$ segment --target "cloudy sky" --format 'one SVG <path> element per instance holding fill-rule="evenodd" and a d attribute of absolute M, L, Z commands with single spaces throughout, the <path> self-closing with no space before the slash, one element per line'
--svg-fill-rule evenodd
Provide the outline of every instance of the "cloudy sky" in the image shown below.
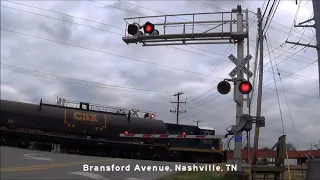
<path fill-rule="evenodd" d="M 239 5 L 255 13 L 258 7 L 263 8 L 264 0 L 245 1 L 104 1 L 2 1 L 1 2 L 1 99 L 38 103 L 41 98 L 48 103 L 55 103 L 57 96 L 72 100 L 92 102 L 92 103 L 157 111 L 157 118 L 169 122 L 175 122 L 175 116 L 169 112 L 176 107 L 169 102 L 176 100 L 171 95 L 179 91 L 186 92 L 182 97 L 187 103 L 181 107 L 188 112 L 181 115 L 180 124 L 194 124 L 193 120 L 202 120 L 201 126 L 215 127 L 217 134 L 225 134 L 225 129 L 235 123 L 235 104 L 232 100 L 232 93 L 222 96 L 217 93 L 216 86 L 222 79 L 227 78 L 234 65 L 227 58 L 230 53 L 236 54 L 236 45 L 233 44 L 143 47 L 139 44 L 125 44 L 122 40 L 125 30 L 125 22 L 123 18 L 141 16 L 186 13 L 229 11 Z M 291 28 L 294 21 L 299 22 L 309 19 L 313 14 L 311 1 L 302 1 L 299 8 L 292 0 L 281 2 L 268 30 L 267 43 L 264 41 L 264 81 L 262 109 L 262 115 L 266 117 L 266 127 L 260 130 L 260 147 L 272 146 L 283 133 L 282 122 L 289 143 L 298 144 L 300 149 L 310 148 L 310 144 L 319 143 L 319 116 L 320 103 L 318 95 L 318 78 L 316 50 L 288 44 L 281 46 L 286 40 L 315 45 L 315 31 L 311 28 Z M 255 56 L 255 49 L 257 26 L 255 14 L 249 12 L 249 50 L 251 55 Z M 251 113 L 255 116 L 256 106 L 256 91 Z M 274 67 L 275 77 L 272 72 L 271 63 Z M 273 79 L 276 78 L 278 93 Z M 183 21 L 172 17 L 172 21 Z M 281 82 L 276 69 L 280 71 Z M 149 20 L 158 23 L 159 19 Z M 280 102 L 281 116 L 278 102 Z M 199 27 L 200 30 L 208 27 Z M 218 16 L 214 20 L 220 20 Z M 254 63 L 254 57 L 250 63 Z"/>

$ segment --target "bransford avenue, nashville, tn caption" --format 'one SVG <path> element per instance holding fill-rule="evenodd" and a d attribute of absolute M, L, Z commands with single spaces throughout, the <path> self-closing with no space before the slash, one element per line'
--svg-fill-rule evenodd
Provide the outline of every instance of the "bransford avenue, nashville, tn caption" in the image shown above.
<path fill-rule="evenodd" d="M 237 171 L 237 165 L 229 164 L 220 165 L 210 164 L 197 165 L 195 164 L 191 165 L 187 165 L 175 164 L 173 168 L 167 165 L 149 166 L 142 165 L 136 164 L 133 165 L 131 164 L 119 166 L 114 164 L 106 166 L 101 166 L 84 164 L 83 167 L 83 171 L 88 172 L 98 172 L 103 171 L 101 172 L 107 171 L 107 172 L 111 171 L 118 172 L 130 171 L 134 171 L 157 172 L 155 171 L 162 172 L 169 172 L 174 171 L 178 172 L 180 171 L 184 172 L 189 171 L 214 171 L 218 172 L 227 171 Z"/>

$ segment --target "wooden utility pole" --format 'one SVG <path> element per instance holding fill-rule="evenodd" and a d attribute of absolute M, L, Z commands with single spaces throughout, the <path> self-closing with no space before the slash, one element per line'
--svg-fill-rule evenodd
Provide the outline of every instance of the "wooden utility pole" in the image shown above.
<path fill-rule="evenodd" d="M 172 96 L 177 96 L 177 102 L 170 102 L 172 103 L 176 103 L 177 105 L 177 110 L 170 110 L 171 113 L 176 113 L 176 124 L 179 124 L 179 115 L 182 113 L 186 113 L 186 109 L 185 111 L 180 111 L 180 104 L 185 103 L 186 103 L 185 101 L 183 102 L 180 101 L 180 96 L 185 93 L 181 92 L 179 92 L 175 94 Z"/>
<path fill-rule="evenodd" d="M 261 115 L 262 96 L 263 75 L 263 43 L 264 37 L 263 39 L 262 21 L 261 10 L 262 9 L 258 8 L 258 15 L 257 13 L 258 21 L 258 29 L 259 35 L 260 51 L 259 70 L 259 80 L 258 87 L 257 106 L 256 117 L 260 117 Z M 253 155 L 252 164 L 255 164 L 257 160 L 257 154 L 259 135 L 260 127 L 256 123 L 254 138 L 254 146 Z"/>
<path fill-rule="evenodd" d="M 197 120 L 192 122 L 196 122 L 197 128 L 198 126 L 200 121 L 201 122 L 203 121 L 201 120 Z"/>

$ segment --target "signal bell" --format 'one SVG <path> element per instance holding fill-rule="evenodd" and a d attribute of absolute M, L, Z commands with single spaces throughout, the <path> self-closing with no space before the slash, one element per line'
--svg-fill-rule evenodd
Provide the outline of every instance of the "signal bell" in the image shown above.
<path fill-rule="evenodd" d="M 241 93 L 244 94 L 249 94 L 252 90 L 252 84 L 248 81 L 243 81 L 240 83 L 239 84 L 238 88 Z"/>
<path fill-rule="evenodd" d="M 231 89 L 231 84 L 230 86 L 229 82 L 225 81 L 222 81 L 218 84 L 217 89 L 220 94 L 227 94 L 229 93 Z"/>

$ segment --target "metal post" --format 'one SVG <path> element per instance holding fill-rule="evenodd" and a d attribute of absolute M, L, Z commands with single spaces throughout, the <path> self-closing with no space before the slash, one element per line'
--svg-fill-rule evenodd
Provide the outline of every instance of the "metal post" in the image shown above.
<path fill-rule="evenodd" d="M 317 46 L 318 64 L 318 68 L 319 80 L 319 97 L 320 95 L 320 51 L 319 53 L 320 45 L 320 26 L 319 28 L 320 22 L 320 10 L 319 12 L 320 6 L 320 1 L 318 0 L 312 0 L 314 13 L 314 17 L 316 33 L 316 38 L 317 42 L 316 46 Z"/>
<path fill-rule="evenodd" d="M 238 171 L 243 171 L 242 166 L 241 158 L 242 144 L 242 131 L 236 134 L 235 139 L 235 147 L 233 155 L 234 162 L 237 166 Z M 239 125 L 241 116 L 242 116 L 243 112 L 243 94 L 240 93 L 237 88 L 238 82 L 234 84 L 236 87 L 234 89 L 235 92 L 237 105 L 236 106 L 236 125 Z M 237 51 L 238 67 L 244 58 L 244 43 L 243 39 L 237 41 Z M 239 11 L 237 15 L 237 32 L 243 32 L 243 15 L 241 11 Z M 244 74 L 242 70 L 237 73 L 237 77 L 238 79 L 242 79 L 244 78 Z"/>
<path fill-rule="evenodd" d="M 260 117 L 261 115 L 261 111 L 262 93 L 263 75 L 263 38 L 262 23 L 261 14 L 261 10 L 262 9 L 258 8 L 258 13 L 257 15 L 258 19 L 259 33 L 260 51 L 259 71 L 259 78 L 258 91 L 257 102 L 257 106 L 256 117 Z M 255 164 L 257 160 L 257 155 L 256 153 L 258 148 L 259 132 L 260 128 L 256 123 L 254 138 L 254 146 L 253 155 L 252 164 Z"/>
<path fill-rule="evenodd" d="M 177 101 L 178 101 L 177 105 L 177 109 L 176 120 L 176 124 L 179 124 L 179 117 L 180 111 L 179 113 L 180 109 L 180 102 L 179 104 L 180 100 L 180 93 L 178 93 Z"/>
<path fill-rule="evenodd" d="M 250 164 L 250 145 L 251 147 L 250 138 L 250 131 L 248 131 L 247 134 L 247 164 Z M 251 104 L 250 94 L 248 94 L 247 97 L 247 104 L 246 102 L 247 106 L 249 115 L 251 115 L 251 111 L 250 102 Z M 249 49 L 250 51 L 249 37 L 248 35 L 247 42 L 247 54 L 250 54 Z M 246 23 L 248 34 L 249 32 L 249 24 L 250 23 Z M 247 64 L 247 68 L 250 69 L 250 64 L 249 61 Z M 249 81 L 249 76 L 247 76 L 247 81 Z M 247 22 L 249 17 L 247 15 Z"/>

